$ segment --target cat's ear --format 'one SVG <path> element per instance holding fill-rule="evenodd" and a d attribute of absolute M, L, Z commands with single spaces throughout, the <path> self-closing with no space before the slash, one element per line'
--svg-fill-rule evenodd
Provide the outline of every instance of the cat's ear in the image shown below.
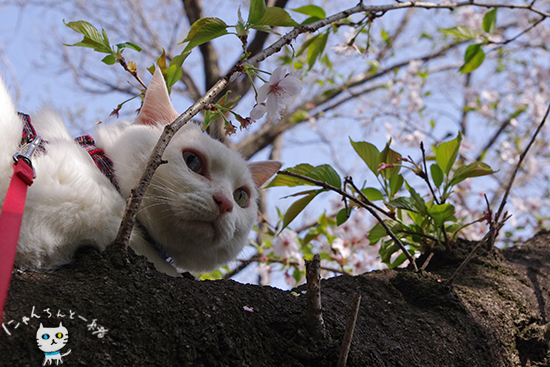
<path fill-rule="evenodd" d="M 135 121 L 136 124 L 151 125 L 163 126 L 171 123 L 180 115 L 174 108 L 170 99 L 163 75 L 159 68 L 157 68 L 147 89 L 143 104 L 139 114 Z"/>
<path fill-rule="evenodd" d="M 40 322 L 40 327 L 38 328 L 43 328 L 42 322 L 41 324 Z"/>
<path fill-rule="evenodd" d="M 63 327 L 62 323 L 61 321 L 59 326 L 60 328 Z"/>
<path fill-rule="evenodd" d="M 282 167 L 282 163 L 277 161 L 262 161 L 260 162 L 249 162 L 248 166 L 252 174 L 253 180 L 257 188 L 261 186 Z"/>

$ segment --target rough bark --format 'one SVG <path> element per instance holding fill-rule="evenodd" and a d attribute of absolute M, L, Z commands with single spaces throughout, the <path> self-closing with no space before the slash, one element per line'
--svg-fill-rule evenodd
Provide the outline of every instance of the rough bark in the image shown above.
<path fill-rule="evenodd" d="M 460 242 L 451 253 L 436 252 L 424 273 L 414 273 L 403 269 L 379 271 L 358 276 L 343 276 L 322 280 L 323 317 L 332 339 L 320 339 L 309 335 L 305 319 L 306 297 L 301 286 L 292 293 L 273 288 L 241 284 L 231 281 L 197 281 L 191 277 L 171 278 L 155 271 L 144 259 L 129 252 L 128 256 L 109 249 L 102 253 L 89 249 L 81 250 L 72 264 L 49 274 L 14 271 L 4 318 L 9 336 L 3 328 L 0 337 L 0 366 L 40 365 L 44 357 L 36 346 L 35 334 L 40 322 L 49 327 L 63 322 L 70 334 L 68 345 L 62 351 L 73 350 L 64 360 L 68 365 L 249 366 L 335 366 L 338 359 L 353 296 L 358 291 L 365 295 L 357 319 L 348 359 L 347 366 L 548 366 L 550 359 L 548 347 L 548 316 L 550 301 L 550 233 L 541 233 L 525 245 L 502 251 L 495 249 L 488 252 L 482 248 L 451 289 L 443 285 L 476 243 Z M 100 325 L 108 330 L 102 339 L 97 337 Z M 24 316 L 30 317 L 26 326 L 22 321 Z M 32 307 L 40 319 L 31 316 Z M 95 318 L 96 326 L 88 328 Z M 58 316 L 58 309 L 65 317 Z"/>

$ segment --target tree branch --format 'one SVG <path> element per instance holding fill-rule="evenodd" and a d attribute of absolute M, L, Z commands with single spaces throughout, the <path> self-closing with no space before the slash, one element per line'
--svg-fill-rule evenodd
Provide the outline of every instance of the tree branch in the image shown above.
<path fill-rule="evenodd" d="M 227 85 L 229 80 L 238 76 L 243 72 L 242 66 L 238 62 L 230 72 L 211 87 L 208 92 L 182 114 L 171 124 L 166 126 L 153 151 L 136 187 L 132 190 L 127 206 L 115 243 L 124 247 L 128 245 L 131 232 L 140 203 L 145 192 L 156 169 L 162 163 L 162 156 L 168 144 L 176 132 L 192 118 L 207 106 Z M 479 3 L 468 1 L 450 4 L 441 4 L 422 2 L 410 2 L 405 2 L 379 6 L 370 6 L 360 3 L 354 7 L 310 24 L 299 26 L 280 38 L 270 46 L 249 59 L 243 63 L 253 65 L 280 51 L 284 46 L 289 44 L 302 33 L 313 32 L 330 24 L 360 12 L 384 12 L 392 10 L 415 7 L 430 9 L 452 9 L 462 6 L 476 6 L 490 8 L 496 7 L 517 8 L 527 9 L 543 16 L 550 16 L 550 14 L 535 9 L 530 5 L 500 4 L 502 5 Z M 416 270 L 416 265 L 411 255 L 397 238 L 379 217 L 377 213 L 367 206 L 368 210 L 376 217 L 392 238 L 402 249 Z M 365 205 L 358 200 L 361 206 Z"/>
<path fill-rule="evenodd" d="M 403 244 L 391 230 L 387 225 L 381 218 L 375 210 L 361 200 L 350 194 L 325 182 L 313 179 L 302 175 L 287 171 L 280 171 L 277 173 L 289 176 L 298 178 L 324 188 L 335 192 L 350 200 L 354 201 L 355 203 L 369 211 L 376 219 L 381 225 L 385 230 L 386 232 L 399 247 L 406 256 L 410 263 L 413 267 L 415 272 L 419 270 L 413 257 L 407 250 Z"/>
<path fill-rule="evenodd" d="M 265 122 L 256 132 L 243 138 L 240 142 L 236 144 L 236 148 L 245 158 L 249 158 L 269 145 L 275 136 L 282 134 L 285 131 L 307 120 L 291 121 L 288 116 L 292 116 L 294 112 L 302 110 L 308 111 L 313 106 L 319 106 L 328 102 L 349 89 L 382 77 L 393 71 L 408 65 L 413 60 L 418 60 L 427 61 L 444 55 L 450 50 L 466 42 L 467 41 L 460 41 L 451 44 L 434 53 L 421 57 L 412 58 L 405 61 L 399 62 L 374 74 L 368 71 L 362 73 L 351 79 L 345 84 L 322 93 L 302 103 L 284 117 L 276 124 L 270 121 Z M 336 106 L 352 98 L 350 97 L 335 105 Z M 366 91 L 370 91 L 375 89 L 368 88 Z"/>

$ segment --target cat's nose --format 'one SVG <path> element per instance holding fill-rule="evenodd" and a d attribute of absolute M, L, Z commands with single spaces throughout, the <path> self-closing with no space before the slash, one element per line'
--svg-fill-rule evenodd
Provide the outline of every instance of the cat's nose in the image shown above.
<path fill-rule="evenodd" d="M 213 199 L 214 201 L 218 206 L 220 214 L 223 214 L 227 212 L 231 212 L 233 208 L 233 204 L 231 200 L 226 196 L 222 193 L 217 193 L 213 195 Z"/>

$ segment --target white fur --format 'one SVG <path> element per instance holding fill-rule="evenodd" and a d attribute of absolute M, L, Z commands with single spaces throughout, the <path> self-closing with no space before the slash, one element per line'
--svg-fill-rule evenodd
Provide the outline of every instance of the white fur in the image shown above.
<path fill-rule="evenodd" d="M 143 108 L 135 123 L 121 122 L 110 125 L 98 125 L 94 134 L 95 142 L 113 161 L 120 193 L 98 169 L 86 151 L 73 141 L 60 118 L 53 111 L 45 111 L 33 117 L 32 122 L 38 134 L 48 141 L 45 154 L 34 155 L 33 162 L 37 176 L 33 185 L 29 188 L 16 260 L 17 266 L 34 269 L 49 269 L 69 262 L 72 255 L 79 246 L 90 245 L 103 249 L 115 239 L 125 207 L 125 199 L 136 184 L 144 166 L 165 125 L 178 116 L 171 104 L 161 74 L 156 72 L 148 89 Z M 280 168 L 279 162 L 269 162 L 248 164 L 236 153 L 204 134 L 197 125 L 189 123 L 176 134 L 163 156 L 167 163 L 158 168 L 144 198 L 137 218 L 173 260 L 178 270 L 205 271 L 213 269 L 235 258 L 245 245 L 256 216 L 257 187 Z M 19 146 L 22 125 L 4 85 L 0 82 L 0 197 L 3 202 L 11 174 L 12 156 Z M 130 244 L 138 254 L 145 255 L 162 271 L 175 275 L 174 268 L 164 261 L 138 230 L 134 229 Z M 221 212 L 213 196 L 221 194 L 233 201 L 233 191 L 245 186 L 251 194 L 249 207 L 242 208 L 235 204 L 230 212 Z M 197 174 L 189 169 L 182 157 L 182 151 L 190 149 L 199 153 L 207 160 L 206 175 Z"/>

